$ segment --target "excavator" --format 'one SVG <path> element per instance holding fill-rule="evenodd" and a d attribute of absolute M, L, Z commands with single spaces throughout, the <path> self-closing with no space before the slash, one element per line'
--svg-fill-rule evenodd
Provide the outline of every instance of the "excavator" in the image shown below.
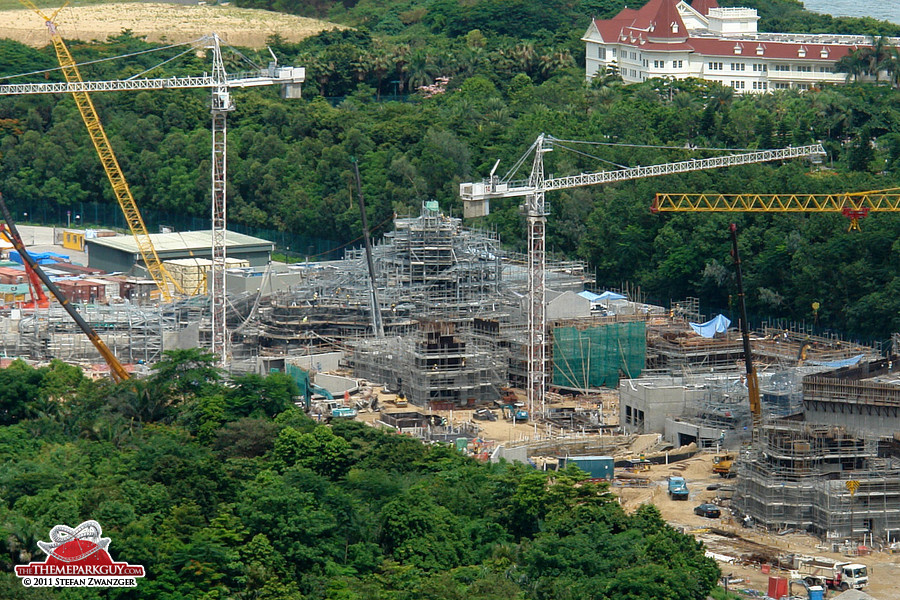
<path fill-rule="evenodd" d="M 29 272 L 29 277 L 34 276 L 39 280 L 31 283 L 33 291 L 36 287 L 40 296 L 34 300 L 39 302 L 39 297 L 44 295 L 39 284 L 43 283 L 88 338 L 110 367 L 111 378 L 117 383 L 130 379 L 130 375 L 127 371 L 86 320 L 76 311 L 67 298 L 50 279 L 47 275 L 27 251 L 9 210 L 0 193 L 0 212 L 6 223 L 6 234 L 16 249 L 20 254 Z"/>

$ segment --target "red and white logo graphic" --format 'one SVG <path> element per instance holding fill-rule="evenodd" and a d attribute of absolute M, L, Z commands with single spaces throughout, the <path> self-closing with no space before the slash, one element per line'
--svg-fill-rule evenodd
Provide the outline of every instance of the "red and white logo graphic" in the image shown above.
<path fill-rule="evenodd" d="M 103 538 L 100 524 L 93 520 L 88 520 L 73 528 L 63 525 L 57 525 L 49 532 L 50 542 L 37 542 L 40 549 L 48 555 L 44 562 L 32 562 L 27 565 L 19 565 L 15 567 L 16 573 L 26 587 L 136 587 L 136 578 L 145 576 L 143 566 L 113 561 L 107 550 L 111 538 Z"/>

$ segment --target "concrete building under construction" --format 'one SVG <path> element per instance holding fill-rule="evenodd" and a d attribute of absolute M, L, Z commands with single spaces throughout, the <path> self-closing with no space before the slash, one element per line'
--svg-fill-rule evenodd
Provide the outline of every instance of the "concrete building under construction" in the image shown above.
<path fill-rule="evenodd" d="M 794 528 L 807 531 L 833 541 L 854 540 L 862 541 L 864 535 L 885 541 L 900 539 L 900 456 L 879 456 L 877 439 L 852 435 L 843 427 L 802 423 L 783 423 L 763 426 L 752 448 L 738 463 L 738 482 L 732 505 L 771 530 Z"/>

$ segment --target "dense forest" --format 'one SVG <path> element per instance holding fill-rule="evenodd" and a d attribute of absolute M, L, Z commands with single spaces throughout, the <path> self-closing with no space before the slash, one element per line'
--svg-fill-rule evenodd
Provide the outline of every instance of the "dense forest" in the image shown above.
<path fill-rule="evenodd" d="M 149 378 L 114 385 L 84 379 L 79 369 L 57 361 L 37 370 L 18 362 L 0 371 L 0 524 L 4 542 L 0 554 L 0 596 L 6 600 L 30 599 L 277 600 L 649 600 L 705 600 L 720 576 L 716 563 L 705 556 L 700 543 L 665 524 L 656 508 L 648 505 L 627 516 L 604 485 L 590 483 L 578 469 L 544 473 L 522 465 L 479 463 L 444 445 L 432 445 L 349 421 L 318 425 L 290 403 L 296 384 L 283 374 L 240 376 L 226 383 L 210 355 L 193 350 L 168 352 Z M 11 571 L 13 565 L 45 558 L 36 546 L 56 523 L 75 526 L 88 518 L 101 522 L 113 559 L 145 566 L 146 577 L 133 589 L 26 589 Z"/>
<path fill-rule="evenodd" d="M 302 100 L 281 100 L 276 89 L 239 90 L 229 126 L 229 222 L 266 227 L 347 243 L 360 235 L 351 158 L 359 159 L 370 223 L 389 228 L 391 215 L 417 213 L 422 201 L 436 199 L 445 211 L 461 214 L 458 183 L 483 178 L 499 158 L 503 174 L 542 132 L 563 139 L 621 144 L 589 147 L 584 153 L 551 152 L 546 158 L 548 174 L 562 174 L 715 155 L 709 148 L 768 148 L 822 141 L 829 155 L 823 168 L 799 161 L 703 172 L 551 193 L 548 244 L 556 254 L 590 262 L 600 288 L 632 282 L 659 304 L 699 295 L 706 311 L 727 308 L 733 293 L 727 222 L 739 223 L 750 311 L 756 315 L 812 321 L 854 335 L 883 340 L 900 329 L 899 215 L 877 214 L 863 220 L 861 232 L 847 232 L 847 221 L 839 215 L 652 215 L 648 209 L 656 192 L 840 192 L 895 188 L 900 180 L 900 93 L 889 80 L 742 96 L 706 81 L 653 81 L 625 86 L 612 75 L 585 84 L 582 37 L 591 16 L 608 17 L 623 7 L 622 0 L 538 0 L 305 2 L 245 0 L 247 6 L 325 17 L 353 28 L 329 31 L 293 45 L 274 35 L 269 44 L 281 63 L 306 66 L 308 75 Z M 200 90 L 167 90 L 93 96 L 139 203 L 145 209 L 205 217 L 209 210 L 210 143 L 208 97 Z M 114 201 L 70 97 L 25 96 L 0 99 L 0 191 L 14 202 L 74 206 L 95 200 Z M 137 75 L 198 74 L 209 69 L 208 58 L 191 54 L 156 68 L 160 55 L 141 53 L 153 47 L 127 32 L 105 43 L 71 44 L 79 63 L 128 54 L 128 60 L 95 62 L 82 68 L 85 79 L 114 79 Z M 829 31 L 896 35 L 900 27 L 868 19 L 843 19 L 806 13 L 797 0 L 738 0 L 721 3 L 757 7 L 762 30 Z M 0 74 L 35 73 L 56 65 L 51 49 L 35 50 L 8 41 L 0 42 Z M 471 224 L 495 229 L 509 248 L 523 248 L 524 224 L 516 201 L 493 202 L 493 215 Z M 265 65 L 268 51 L 225 52 L 229 71 L 245 69 L 245 57 Z M 7 81 L 58 79 L 57 71 Z M 884 60 L 897 58 L 885 47 Z"/>

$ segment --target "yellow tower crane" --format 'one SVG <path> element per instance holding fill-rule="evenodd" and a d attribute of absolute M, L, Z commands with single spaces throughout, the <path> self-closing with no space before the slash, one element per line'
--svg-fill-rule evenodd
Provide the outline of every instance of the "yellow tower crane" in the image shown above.
<path fill-rule="evenodd" d="M 171 301 L 172 295 L 170 285 L 179 293 L 185 293 L 167 272 L 158 256 L 139 210 L 92 101 L 86 91 L 72 91 L 73 97 L 131 232 L 135 239 L 139 251 L 150 276 L 159 288 L 162 298 L 166 301 Z M 48 17 L 30 0 L 20 0 L 21 3 L 35 12 L 45 21 L 63 74 L 68 83 L 81 83 L 82 79 L 76 64 L 57 29 L 54 20 L 65 4 Z"/>
<path fill-rule="evenodd" d="M 900 212 L 900 194 L 896 193 L 898 188 L 850 193 L 826 194 L 684 194 L 662 193 L 656 195 L 651 208 L 652 212 L 789 212 L 815 213 L 840 213 L 850 219 L 849 230 L 859 230 L 859 220 L 874 212 Z"/>

